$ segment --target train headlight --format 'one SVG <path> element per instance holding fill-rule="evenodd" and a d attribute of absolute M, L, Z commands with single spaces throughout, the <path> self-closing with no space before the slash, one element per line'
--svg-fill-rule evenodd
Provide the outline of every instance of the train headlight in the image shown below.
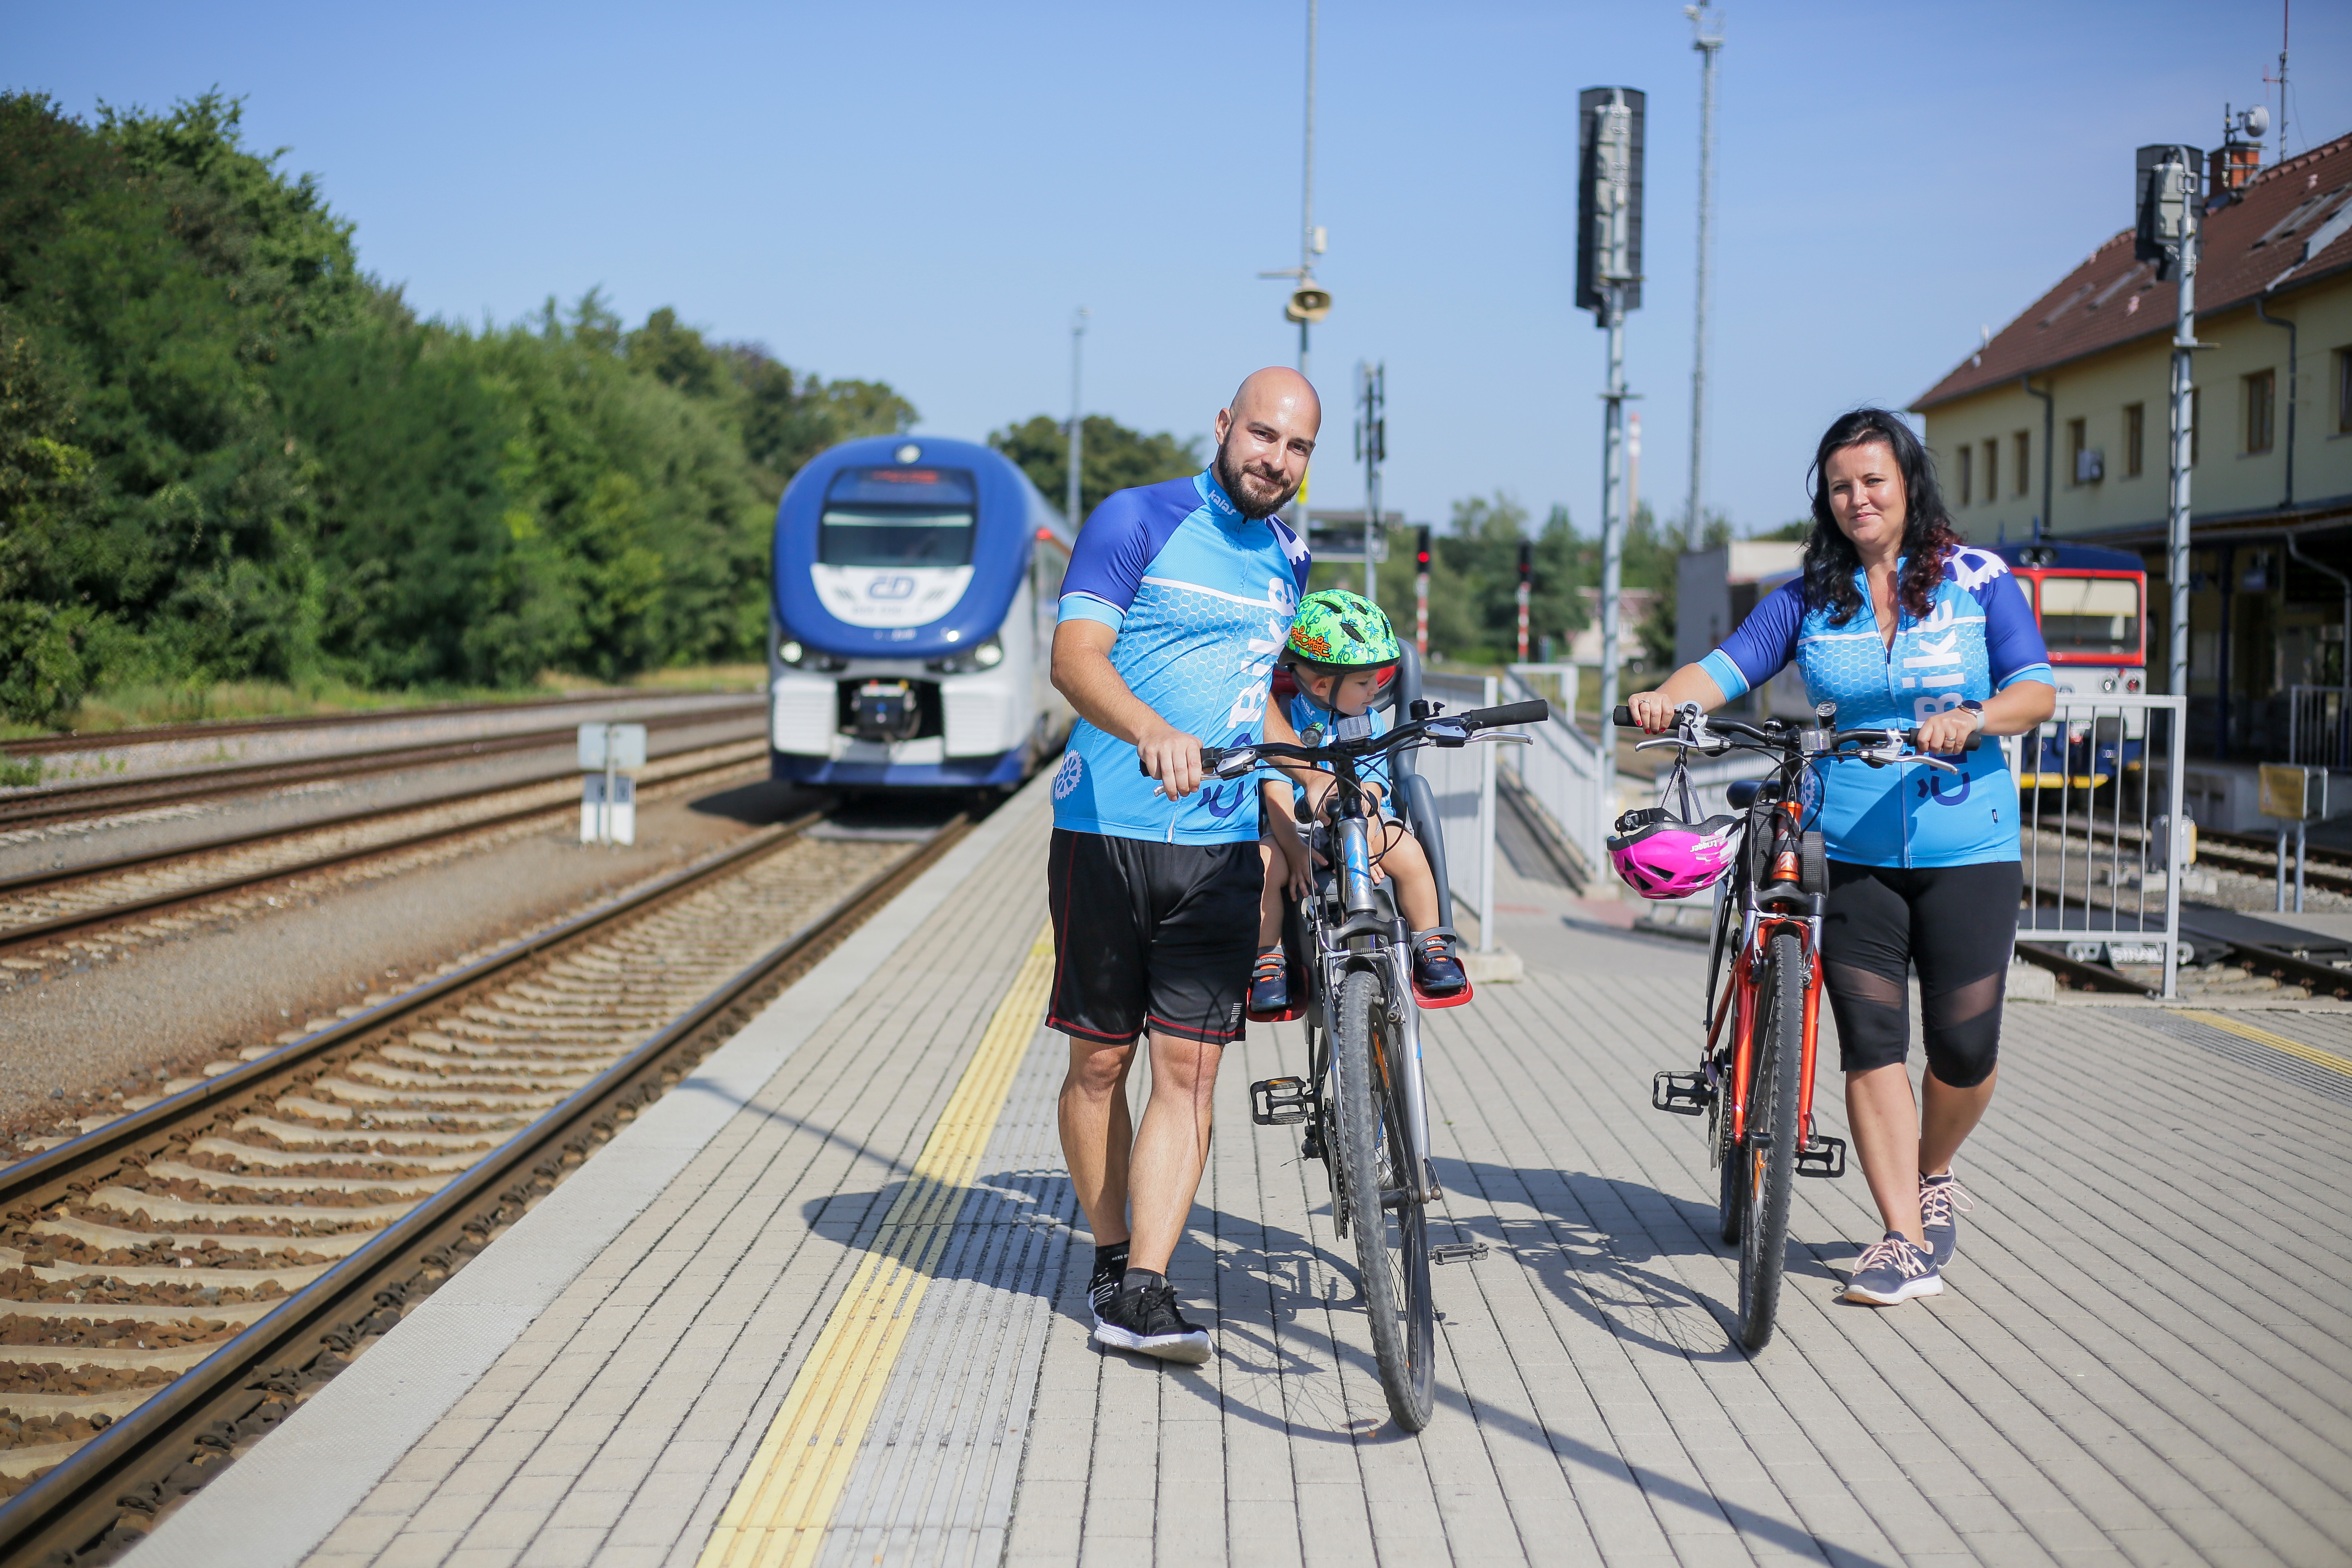
<path fill-rule="evenodd" d="M 788 665 L 798 666 L 804 658 L 804 649 L 798 641 L 787 638 L 780 642 L 777 652 L 780 661 Z"/>
<path fill-rule="evenodd" d="M 775 652 L 780 662 L 792 668 L 816 672 L 835 672 L 846 668 L 845 660 L 806 647 L 801 642 L 788 634 L 780 635 Z"/>
<path fill-rule="evenodd" d="M 992 637 L 971 649 L 945 658 L 929 661 L 928 669 L 939 674 L 960 674 L 994 668 L 1003 662 L 1004 654 L 1000 638 Z"/>

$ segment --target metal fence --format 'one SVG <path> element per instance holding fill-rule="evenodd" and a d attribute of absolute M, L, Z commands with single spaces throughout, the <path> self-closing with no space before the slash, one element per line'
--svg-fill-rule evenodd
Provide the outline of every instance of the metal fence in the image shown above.
<path fill-rule="evenodd" d="M 1507 748 L 1497 761 L 1581 863 L 1587 876 L 1605 867 L 1604 841 L 1612 812 L 1604 800 L 1601 749 L 1573 721 L 1577 680 L 1573 667 L 1515 666 L 1501 679 L 1500 701 L 1519 701 L 1539 697 L 1554 704 L 1552 721 L 1526 727 L 1531 744 Z"/>
<path fill-rule="evenodd" d="M 2285 690 L 2288 705 L 2288 763 L 2339 769 L 2352 767 L 2352 688 L 2291 684 Z"/>
<path fill-rule="evenodd" d="M 1444 863 L 1453 898 L 1476 918 L 1480 950 L 1494 948 L 1494 886 L 1496 745 L 1482 743 L 1456 749 L 1423 747 L 1413 753 L 1413 767 L 1431 786 L 1444 840 Z M 1495 705 L 1498 700 L 1496 678 L 1426 673 L 1421 677 L 1422 694 L 1454 711 Z"/>
<path fill-rule="evenodd" d="M 2053 719 L 2035 732 L 2002 741 L 2020 788 L 2023 896 L 2019 919 L 2020 939 L 2067 945 L 2074 956 L 2114 964 L 2162 964 L 2166 997 L 2177 994 L 2183 835 L 2173 829 L 2182 819 L 2186 700 L 2178 696 L 2061 695 Z M 1932 798 L 1953 787 L 1948 776 L 1914 769 L 1918 808 L 1932 809 Z"/>

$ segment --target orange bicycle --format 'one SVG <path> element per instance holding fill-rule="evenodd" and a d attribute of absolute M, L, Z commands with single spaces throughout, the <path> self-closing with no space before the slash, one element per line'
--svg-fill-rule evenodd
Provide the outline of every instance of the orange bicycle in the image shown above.
<path fill-rule="evenodd" d="M 1824 837 L 1805 826 L 1805 783 L 1815 760 L 1848 754 L 1876 767 L 1910 763 L 1958 773 L 1952 763 L 1906 749 L 1910 731 L 1897 729 L 1833 730 L 1834 705 L 1821 704 L 1814 728 L 1769 718 L 1758 724 L 1726 719 L 1710 721 L 1695 702 L 1677 709 L 1674 733 L 1637 743 L 1637 748 L 1675 747 L 1677 755 L 1661 800 L 1679 790 L 1685 819 L 1692 816 L 1687 757 L 1745 751 L 1771 755 L 1780 764 L 1769 777 L 1736 782 L 1727 791 L 1739 838 L 1714 927 L 1703 1023 L 1707 1029 L 1697 1070 L 1655 1074 L 1651 1102 L 1658 1110 L 1708 1119 L 1709 1159 L 1718 1171 L 1720 1238 L 1740 1247 L 1738 1338 L 1749 1351 L 1762 1350 L 1772 1335 L 1782 1275 L 1794 1176 L 1837 1178 L 1846 1170 L 1844 1141 L 1815 1132 L 1812 1100 L 1822 984 L 1821 929 L 1828 882 Z M 1654 808 L 1620 817 L 1621 834 L 1657 820 Z M 1612 718 L 1619 727 L 1634 728 L 1629 710 L 1620 706 Z"/>

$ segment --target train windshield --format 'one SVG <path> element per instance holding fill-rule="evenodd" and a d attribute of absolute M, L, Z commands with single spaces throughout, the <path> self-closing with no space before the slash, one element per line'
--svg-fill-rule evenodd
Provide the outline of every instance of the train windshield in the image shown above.
<path fill-rule="evenodd" d="M 2131 578 L 2053 575 L 2043 576 L 2039 583 L 2039 621 L 2046 647 L 2052 653 L 2134 656 L 2139 652 L 2140 584 Z"/>
<path fill-rule="evenodd" d="M 952 568 L 971 564 L 974 522 L 972 510 L 934 511 L 828 507 L 821 516 L 819 564 L 854 568 L 926 567 Z"/>
<path fill-rule="evenodd" d="M 818 563 L 828 566 L 856 568 L 956 568 L 971 564 L 975 520 L 974 488 L 970 475 L 960 470 L 919 468 L 849 468 L 835 477 L 819 522 Z"/>

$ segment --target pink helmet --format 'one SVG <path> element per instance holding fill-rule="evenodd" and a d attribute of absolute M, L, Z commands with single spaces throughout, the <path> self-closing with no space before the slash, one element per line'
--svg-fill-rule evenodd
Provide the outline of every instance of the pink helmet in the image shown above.
<path fill-rule="evenodd" d="M 1654 900 L 1678 899 L 1704 891 L 1730 868 L 1739 816 L 1721 815 L 1693 825 L 1672 816 L 1663 807 L 1624 812 L 1607 845 L 1612 865 L 1620 877 L 1641 896 Z"/>

